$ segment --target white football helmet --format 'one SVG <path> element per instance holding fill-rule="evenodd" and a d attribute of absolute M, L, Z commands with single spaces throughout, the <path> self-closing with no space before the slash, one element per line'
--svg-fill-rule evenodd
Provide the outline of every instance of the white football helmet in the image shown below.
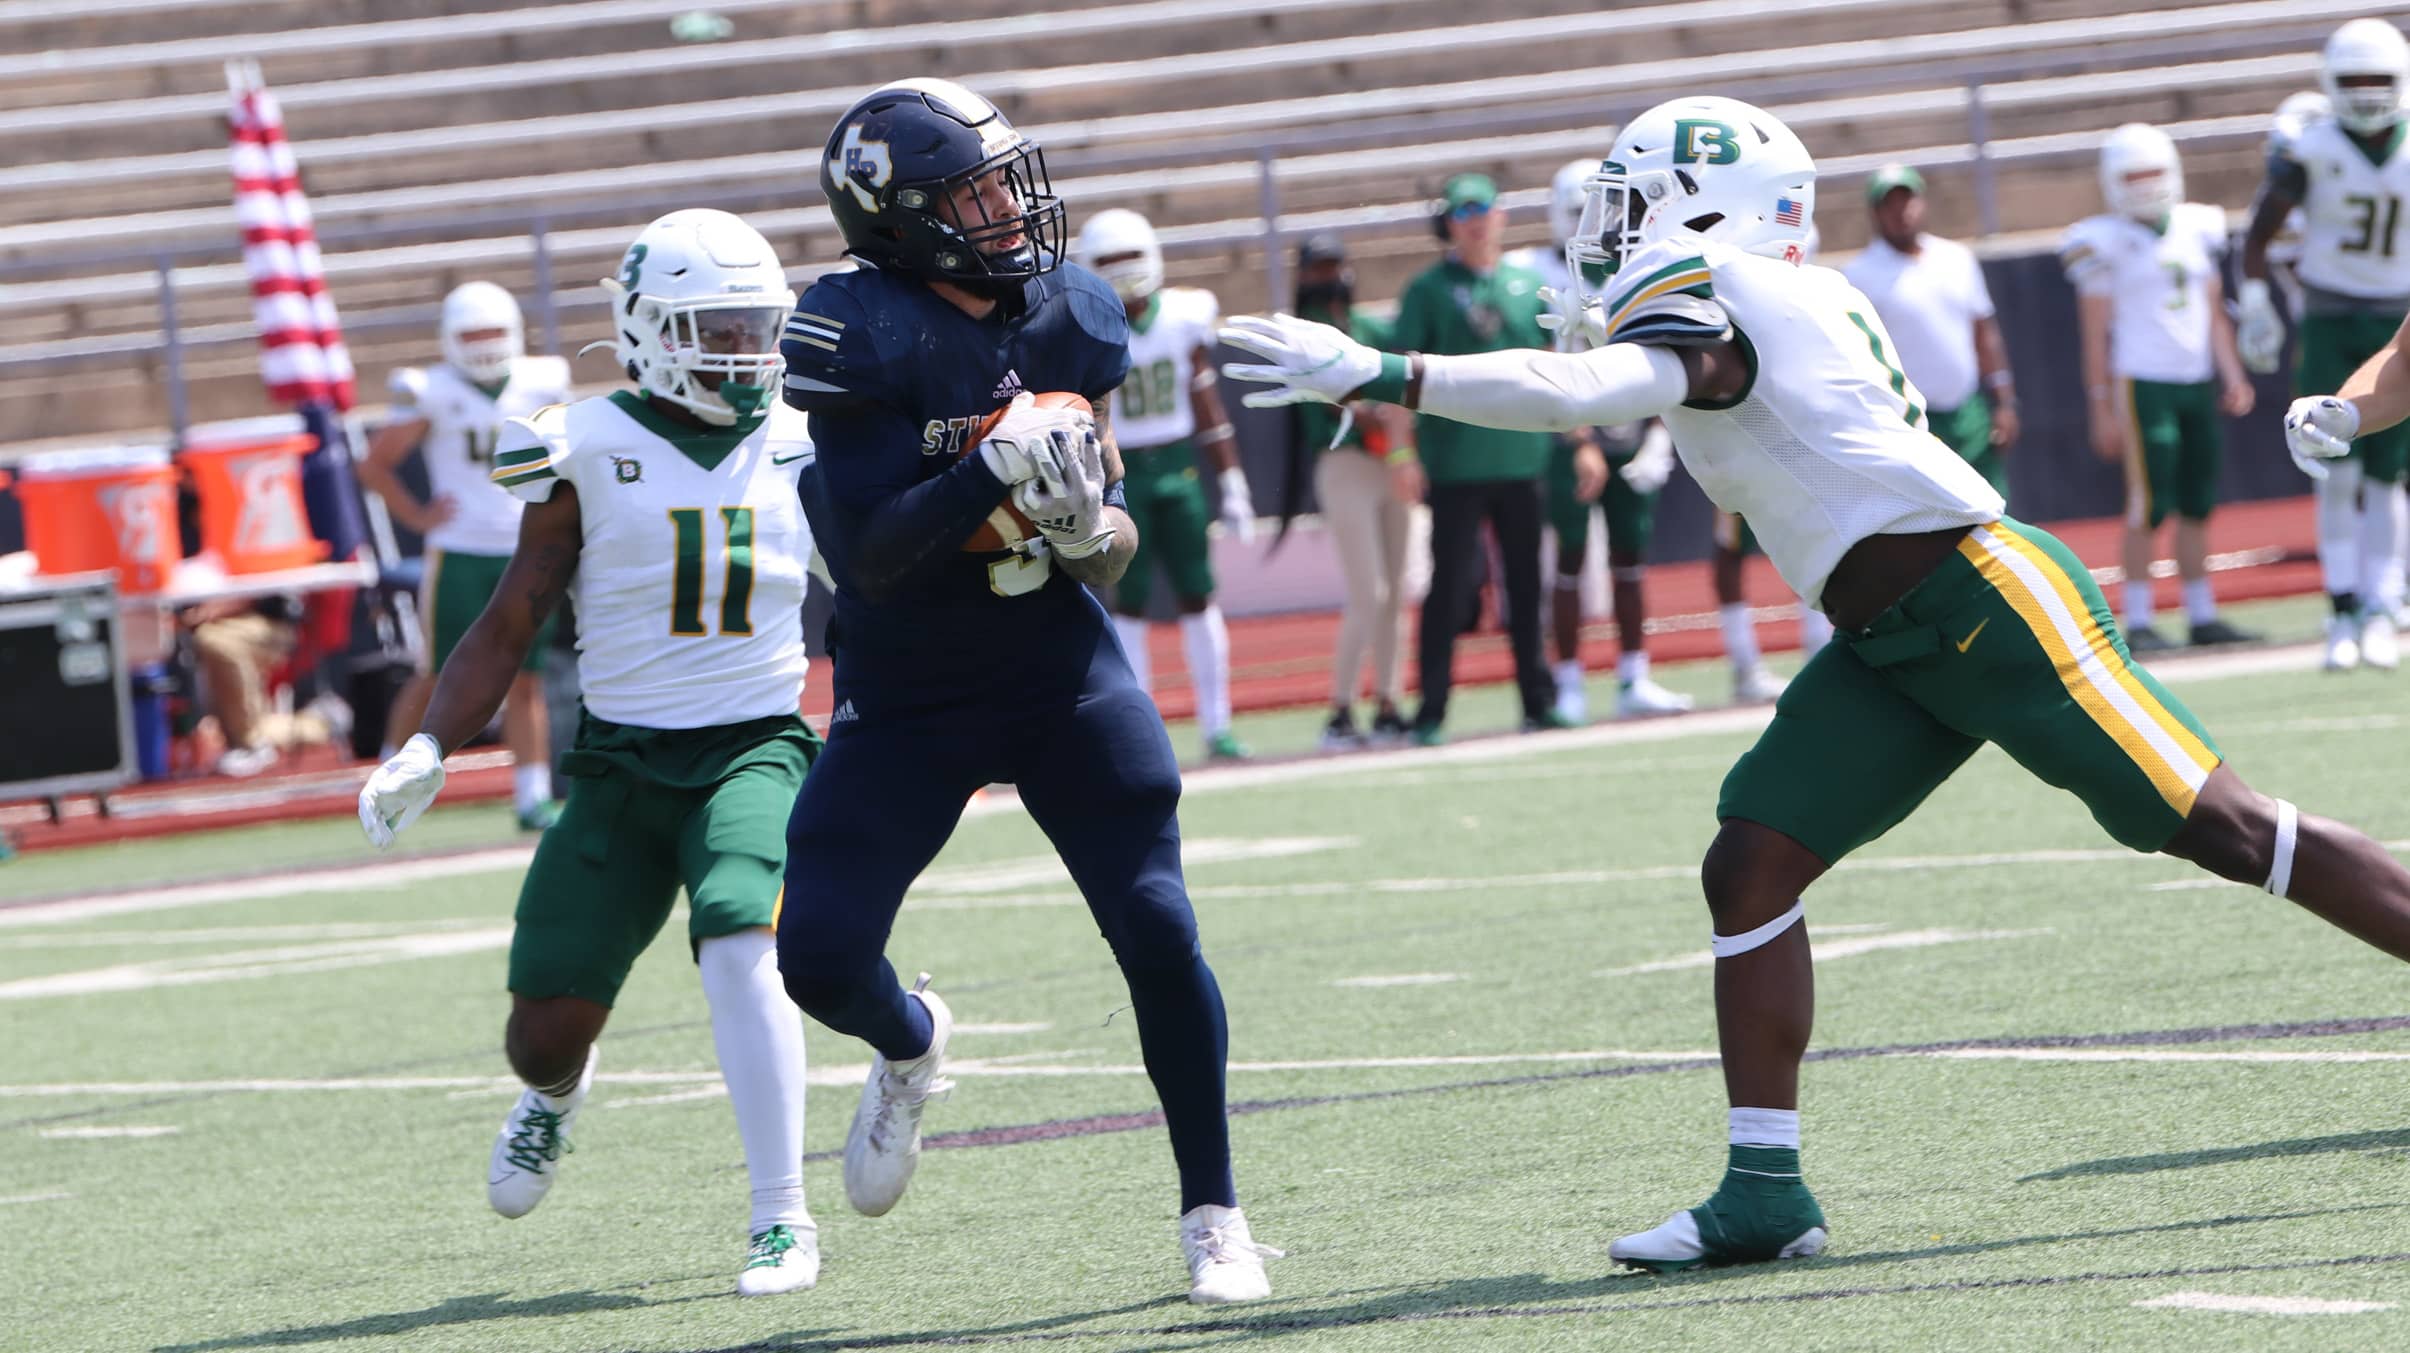
<path fill-rule="evenodd" d="M 2183 169 L 2175 145 L 2163 131 L 2144 123 L 2127 123 L 2113 130 L 2102 144 L 2099 173 L 2104 201 L 2111 212 L 2148 224 L 2162 220 L 2184 197 Z"/>
<path fill-rule="evenodd" d="M 1587 195 L 1586 182 L 1598 167 L 1598 161 L 1586 158 L 1570 161 L 1557 171 L 1551 181 L 1547 215 L 1553 243 L 1561 250 L 1570 239 L 1578 226 Z"/>
<path fill-rule="evenodd" d="M 500 286 L 486 281 L 471 281 L 454 288 L 444 299 L 439 329 L 439 348 L 445 361 L 478 385 L 492 385 L 509 379 L 513 363 L 525 353 L 521 310 L 514 298 Z M 500 331 L 500 337 L 467 340 L 465 334 Z"/>
<path fill-rule="evenodd" d="M 629 376 L 649 394 L 687 410 L 709 424 L 729 427 L 775 400 L 785 365 L 778 349 L 784 323 L 798 301 L 771 246 L 757 231 L 733 214 L 713 209 L 684 209 L 656 219 L 628 246 L 618 276 L 600 280 L 612 298 L 616 332 L 611 348 Z"/>
<path fill-rule="evenodd" d="M 2346 23 L 2330 36 L 2323 50 L 2320 83 L 2337 121 L 2347 130 L 2364 134 L 2383 131 L 2401 121 L 2404 90 L 2410 86 L 2410 44 L 2393 24 L 2383 19 L 2363 18 Z"/>
<path fill-rule="evenodd" d="M 1125 302 L 1143 301 L 1161 288 L 1165 279 L 1160 242 L 1151 224 L 1138 212 L 1114 207 L 1095 214 L 1081 230 L 1075 246 L 1076 260 L 1102 277 Z M 1099 259 L 1116 259 L 1111 264 L 1100 264 Z"/>
<path fill-rule="evenodd" d="M 1815 207 L 1816 167 L 1804 145 L 1782 122 L 1762 110 L 1737 100 L 1707 95 L 1664 102 L 1635 118 L 1622 129 L 1608 158 L 1586 178 L 1584 212 L 1565 248 L 1570 267 L 1614 272 L 1631 253 L 1659 239 L 1687 230 L 1756 254 L 1800 262 Z"/>

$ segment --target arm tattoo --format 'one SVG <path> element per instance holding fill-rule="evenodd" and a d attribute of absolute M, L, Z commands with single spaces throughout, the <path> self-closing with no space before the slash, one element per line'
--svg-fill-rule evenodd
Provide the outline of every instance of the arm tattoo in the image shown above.
<path fill-rule="evenodd" d="M 550 542 L 540 546 L 531 559 L 531 579 L 524 598 L 533 617 L 538 624 L 555 610 L 576 573 L 580 551 L 562 543 Z"/>
<path fill-rule="evenodd" d="M 1109 394 L 1093 402 L 1095 434 L 1101 446 L 1107 485 L 1119 482 L 1124 478 L 1124 465 L 1112 423 L 1111 412 L 1112 400 Z"/>

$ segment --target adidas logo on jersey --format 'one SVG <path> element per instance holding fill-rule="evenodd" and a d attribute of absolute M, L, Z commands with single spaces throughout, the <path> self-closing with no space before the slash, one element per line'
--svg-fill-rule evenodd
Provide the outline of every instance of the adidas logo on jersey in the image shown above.
<path fill-rule="evenodd" d="M 852 702 L 848 700 L 837 706 L 829 721 L 829 725 L 832 729 L 839 724 L 855 721 L 858 717 Z"/>
<path fill-rule="evenodd" d="M 1023 383 L 1015 370 L 1009 369 L 991 393 L 991 398 L 1000 401 L 1009 401 L 1024 392 Z"/>

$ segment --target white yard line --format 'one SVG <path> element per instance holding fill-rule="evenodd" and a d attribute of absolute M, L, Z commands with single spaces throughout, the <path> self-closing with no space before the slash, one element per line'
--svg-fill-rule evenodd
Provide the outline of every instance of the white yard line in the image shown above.
<path fill-rule="evenodd" d="M 1398 771 L 1429 772 L 1447 767 L 1527 760 L 1613 747 L 1756 731 L 1772 717 L 1769 706 L 1752 706 L 1628 723 L 1613 723 L 1528 737 L 1496 737 L 1429 749 L 1401 749 L 1264 765 L 1196 768 L 1184 774 L 1184 794 L 1194 796 L 1354 776 L 1383 778 Z M 0 929 L 248 900 L 319 893 L 344 893 L 524 868 L 534 847 L 510 846 L 424 859 L 380 860 L 367 856 L 359 864 L 326 866 L 279 876 L 144 888 L 67 898 L 0 909 Z M 2315 644 L 2177 659 L 2151 664 L 2152 673 L 2172 683 L 2219 680 L 2315 668 L 2322 656 Z M 991 793 L 972 805 L 969 815 L 1020 810 L 1015 796 Z M 2053 858 L 2090 860 L 2128 857 L 2127 851 L 2067 852 Z M 1919 861 L 1903 860 L 1890 864 L 1849 861 L 1843 867 L 1924 868 Z M 2000 862 L 2023 862 L 2042 857 L 2020 854 Z"/>
<path fill-rule="evenodd" d="M 1465 980 L 1465 973 L 1423 973 L 1354 976 L 1337 979 L 1330 984 L 1339 988 L 1384 988 L 1426 986 L 1452 983 Z"/>
<path fill-rule="evenodd" d="M 53 1192 L 37 1193 L 8 1196 L 0 1196 L 0 1206 L 72 1200 L 75 1196 L 72 1192 L 54 1191 Z"/>
<path fill-rule="evenodd" d="M 112 993 L 359 968 L 417 959 L 460 955 L 503 948 L 510 943 L 510 927 L 491 927 L 481 930 L 427 932 L 378 938 L 184 956 L 0 982 L 0 1000 Z"/>
<path fill-rule="evenodd" d="M 65 1126 L 39 1129 L 38 1135 L 43 1138 L 57 1140 L 136 1139 L 168 1136 L 180 1133 L 180 1127 L 172 1125 L 105 1125 L 101 1126 Z"/>
<path fill-rule="evenodd" d="M 2113 1063 L 2350 1064 L 2410 1061 L 2410 1052 L 2339 1050 L 2244 1050 L 2222 1051 L 2092 1048 L 1978 1048 L 1929 1051 L 1920 1055 L 1949 1060 L 2012 1061 L 2074 1063 Z"/>
<path fill-rule="evenodd" d="M 325 940 L 388 937 L 437 929 L 458 930 L 492 926 L 492 917 L 464 918 L 438 918 L 405 922 L 300 924 L 276 926 L 239 926 L 157 929 L 153 928 L 68 932 L 55 931 L 0 938 L 0 949 L 163 947 L 230 942 Z"/>
<path fill-rule="evenodd" d="M 2186 1310 L 2290 1316 L 2370 1313 L 2395 1309 L 2396 1303 L 2302 1297 L 2249 1296 L 2190 1291 L 2185 1291 L 2131 1303 L 2137 1308 Z"/>

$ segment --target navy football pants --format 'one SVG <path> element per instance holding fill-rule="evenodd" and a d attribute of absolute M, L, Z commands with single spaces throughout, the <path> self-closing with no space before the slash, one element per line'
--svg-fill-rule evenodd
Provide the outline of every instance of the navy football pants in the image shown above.
<path fill-rule="evenodd" d="M 1234 1205 L 1224 1107 L 1227 1030 L 1221 995 L 1201 952 L 1179 862 L 1178 766 L 1159 714 L 1133 676 L 1112 634 L 1099 623 L 1084 675 L 1049 694 L 1019 694 L 936 704 L 886 704 L 873 680 L 839 682 L 856 717 L 831 726 L 826 749 L 807 775 L 789 824 L 785 895 L 778 927 L 780 966 L 789 993 L 808 1015 L 838 1032 L 862 1038 L 894 1061 L 925 1051 L 926 1029 L 883 952 L 906 891 L 947 841 L 972 793 L 990 783 L 1014 783 L 1032 817 L 1055 845 L 1123 972 L 1132 1000 L 1145 1064 L 1166 1112 L 1186 1210 L 1203 1203 Z"/>

